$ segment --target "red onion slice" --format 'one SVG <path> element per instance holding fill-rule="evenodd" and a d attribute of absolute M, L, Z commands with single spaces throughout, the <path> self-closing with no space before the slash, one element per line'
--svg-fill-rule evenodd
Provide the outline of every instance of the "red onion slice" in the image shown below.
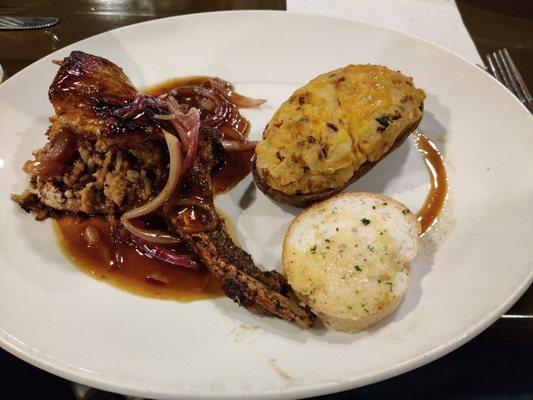
<path fill-rule="evenodd" d="M 183 175 L 187 174 L 190 170 L 196 157 L 199 138 L 200 116 L 198 112 L 194 107 L 189 112 L 191 118 L 187 121 L 190 125 L 189 136 L 189 147 L 185 159 L 183 163 L 182 174 Z"/>
<path fill-rule="evenodd" d="M 137 208 L 127 211 L 121 216 L 121 220 L 123 223 L 129 219 L 136 218 L 146 215 L 160 208 L 167 199 L 174 193 L 181 175 L 182 163 L 181 148 L 179 140 L 168 132 L 164 130 L 163 131 L 168 148 L 170 159 L 170 163 L 168 179 L 165 186 L 155 199 Z"/>
<path fill-rule="evenodd" d="M 131 240 L 139 252 L 140 252 L 144 255 L 163 261 L 170 264 L 187 268 L 196 269 L 200 268 L 200 263 L 195 260 L 192 256 L 185 254 L 178 254 L 164 246 L 159 244 L 150 243 L 136 237 L 132 236 Z"/>

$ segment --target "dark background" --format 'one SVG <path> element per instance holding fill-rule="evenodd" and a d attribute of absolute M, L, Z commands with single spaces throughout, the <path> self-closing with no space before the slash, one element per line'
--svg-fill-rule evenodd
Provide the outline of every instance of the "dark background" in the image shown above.
<path fill-rule="evenodd" d="M 533 399 L 533 290 L 531 287 L 509 312 L 483 333 L 453 353 L 416 370 L 374 385 L 320 398 L 329 400 L 354 399 Z M 128 0 L 103 2 L 94 0 L 66 1 L 40 1 L 0 0 L 0 15 L 23 15 L 60 17 L 60 23 L 52 28 L 29 31 L 0 31 L 0 60 L 7 78 L 47 54 L 81 39 L 115 28 L 151 19 L 197 12 L 238 9 L 285 9 L 285 2 L 273 0 L 158 0 Z M 533 89 L 533 0 L 456 0 L 465 24 L 482 56 L 492 50 L 506 47 L 510 52 L 530 89 Z M 0 350 L 0 399 L 12 399 L 69 400 L 74 399 L 69 382 L 42 371 Z M 96 400 L 101 394 L 93 393 L 92 400 Z"/>

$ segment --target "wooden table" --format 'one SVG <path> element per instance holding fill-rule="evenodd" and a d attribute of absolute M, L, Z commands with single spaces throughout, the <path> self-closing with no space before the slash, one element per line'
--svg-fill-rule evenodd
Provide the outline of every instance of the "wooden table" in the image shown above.
<path fill-rule="evenodd" d="M 480 336 L 453 353 L 427 366 L 388 381 L 341 394 L 324 397 L 330 399 L 347 399 L 359 396 L 369 399 L 405 395 L 411 398 L 461 398 L 498 393 L 503 395 L 524 394 L 533 395 L 533 383 L 530 362 L 533 358 L 533 290 L 531 287 L 509 312 Z M 240 9 L 285 9 L 285 0 L 207 0 L 203 1 L 167 0 L 133 0 L 111 1 L 86 0 L 70 1 L 38 1 L 0 0 L 0 15 L 27 15 L 60 17 L 60 24 L 49 28 L 29 31 L 0 31 L 0 60 L 7 78 L 38 59 L 60 48 L 90 36 L 119 27 L 152 19 L 176 15 L 210 11 Z M 495 49 L 506 47 L 511 53 L 529 88 L 533 90 L 533 0 L 456 0 L 465 24 L 482 56 Z M 9 371 L 0 375 L 0 388 L 12 388 L 23 398 L 30 398 L 33 389 L 26 382 L 37 382 L 40 399 L 68 399 L 70 395 L 63 381 L 42 372 L 0 351 L 0 371 Z M 458 387 L 462 379 L 470 380 L 463 390 Z M 438 381 L 443 375 L 449 379 L 448 384 Z M 508 363 L 510 356 L 515 360 Z"/>

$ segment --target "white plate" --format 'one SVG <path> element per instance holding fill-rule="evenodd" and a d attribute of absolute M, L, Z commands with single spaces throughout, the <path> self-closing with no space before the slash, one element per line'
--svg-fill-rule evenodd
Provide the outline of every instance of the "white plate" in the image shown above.
<path fill-rule="evenodd" d="M 483 71 L 439 47 L 422 40 L 377 27 L 342 20 L 277 12 L 229 12 L 185 16 L 148 22 L 101 34 L 60 50 L 31 65 L 0 86 L 0 119 L 2 123 L 0 154 L 0 345 L 24 360 L 63 377 L 107 390 L 156 398 L 294 398 L 343 390 L 388 378 L 424 364 L 451 351 L 485 329 L 516 301 L 532 281 L 533 237 L 533 119 L 512 95 Z M 437 235 L 428 235 L 423 254 L 414 264 L 414 277 L 405 299 L 394 316 L 364 333 L 353 335 L 317 330 L 304 331 L 278 319 L 253 316 L 226 299 L 185 303 L 141 298 L 87 277 L 66 261 L 56 246 L 50 223 L 37 223 L 9 200 L 9 194 L 23 190 L 27 180 L 19 167 L 43 141 L 48 117 L 53 112 L 46 93 L 57 68 L 50 60 L 63 58 L 74 48 L 100 55 L 120 65 L 139 88 L 171 77 L 187 75 L 217 75 L 235 83 L 240 92 L 270 100 L 266 106 L 246 113 L 252 121 L 253 136 L 257 137 L 278 105 L 297 87 L 318 74 L 349 63 L 379 63 L 415 76 L 415 82 L 428 93 L 421 129 L 438 142 L 446 157 L 451 201 Z M 217 199 L 218 205 L 232 217 L 244 246 L 261 265 L 279 265 L 280 246 L 285 230 L 296 210 L 274 204 L 256 189 L 244 210 L 240 199 L 252 183 L 248 176 L 234 191 Z M 377 191 L 392 195 L 415 209 L 422 203 L 428 184 L 425 166 L 409 141 L 351 188 L 359 190 Z"/>

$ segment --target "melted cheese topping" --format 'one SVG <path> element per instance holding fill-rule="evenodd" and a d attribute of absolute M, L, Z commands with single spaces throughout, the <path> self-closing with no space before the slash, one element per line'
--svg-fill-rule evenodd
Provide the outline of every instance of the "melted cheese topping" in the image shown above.
<path fill-rule="evenodd" d="M 299 194 L 316 193 L 345 185 L 364 162 L 376 162 L 388 151 L 405 128 L 421 118 L 421 108 L 425 95 L 423 91 L 415 88 L 411 78 L 382 66 L 370 65 L 350 65 L 319 76 L 295 92 L 276 112 L 264 131 L 263 139 L 256 148 L 256 163 L 258 172 L 270 187 L 288 194 Z"/>

